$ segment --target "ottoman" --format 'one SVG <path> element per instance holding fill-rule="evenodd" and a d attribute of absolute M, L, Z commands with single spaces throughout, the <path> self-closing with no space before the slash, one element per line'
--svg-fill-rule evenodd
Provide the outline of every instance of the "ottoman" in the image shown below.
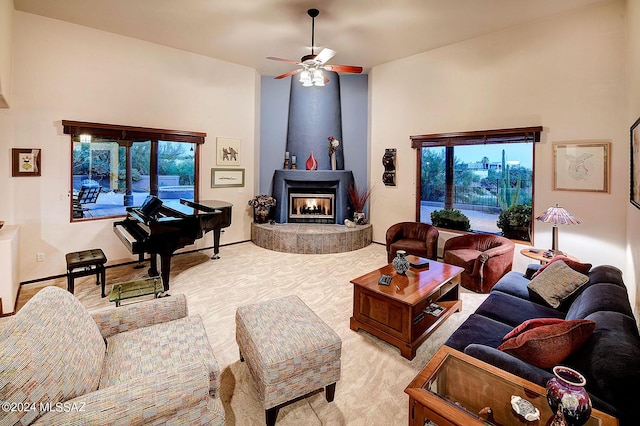
<path fill-rule="evenodd" d="M 294 295 L 277 299 L 239 307 L 236 312 L 236 339 L 240 352 L 240 360 L 246 362 L 265 410 L 266 425 L 270 426 L 274 425 L 280 407 L 309 393 L 325 387 L 327 402 L 333 401 L 336 383 L 340 376 L 341 338 L 298 297 Z"/>

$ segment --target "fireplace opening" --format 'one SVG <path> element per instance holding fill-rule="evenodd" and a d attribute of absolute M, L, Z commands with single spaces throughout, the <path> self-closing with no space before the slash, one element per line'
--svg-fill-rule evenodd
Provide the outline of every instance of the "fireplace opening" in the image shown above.
<path fill-rule="evenodd" d="M 293 223 L 312 223 L 335 224 L 335 189 L 321 189 L 311 190 L 307 188 L 296 189 L 290 187 L 288 197 L 288 222 Z"/>

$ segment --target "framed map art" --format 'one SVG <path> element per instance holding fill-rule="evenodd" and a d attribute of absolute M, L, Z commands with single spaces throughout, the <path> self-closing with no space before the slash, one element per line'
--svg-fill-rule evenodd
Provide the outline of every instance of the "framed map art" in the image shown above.
<path fill-rule="evenodd" d="M 610 142 L 606 141 L 596 142 L 567 142 L 553 144 L 553 190 L 600 192 L 608 193 L 610 189 Z"/>

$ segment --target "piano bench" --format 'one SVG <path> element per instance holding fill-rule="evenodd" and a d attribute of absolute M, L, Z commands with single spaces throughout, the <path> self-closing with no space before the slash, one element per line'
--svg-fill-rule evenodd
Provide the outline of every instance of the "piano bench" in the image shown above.
<path fill-rule="evenodd" d="M 73 294 L 74 292 L 74 282 L 75 278 L 92 275 L 96 274 L 96 285 L 101 285 L 102 293 L 102 297 L 106 297 L 105 291 L 106 279 L 105 269 L 104 265 L 108 260 L 101 249 L 90 249 L 66 254 L 67 274 L 67 290 Z"/>

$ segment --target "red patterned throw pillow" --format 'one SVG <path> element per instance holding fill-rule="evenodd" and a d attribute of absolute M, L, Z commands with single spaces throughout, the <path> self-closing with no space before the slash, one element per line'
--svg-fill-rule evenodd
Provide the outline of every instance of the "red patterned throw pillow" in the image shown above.
<path fill-rule="evenodd" d="M 592 334 L 595 328 L 595 322 L 583 319 L 571 320 L 563 320 L 552 318 L 541 318 L 525 321 L 504 337 L 503 342 L 498 349 L 514 356 L 530 364 L 547 369 L 559 364 L 571 354 L 580 348 Z"/>
<path fill-rule="evenodd" d="M 588 263 L 582 263 L 576 260 L 574 260 L 564 255 L 557 255 L 549 260 L 549 262 L 542 266 L 533 274 L 532 278 L 534 278 L 547 268 L 550 265 L 555 262 L 562 260 L 568 266 L 572 269 L 582 274 L 588 274 L 591 268 L 592 268 L 592 264 Z"/>

